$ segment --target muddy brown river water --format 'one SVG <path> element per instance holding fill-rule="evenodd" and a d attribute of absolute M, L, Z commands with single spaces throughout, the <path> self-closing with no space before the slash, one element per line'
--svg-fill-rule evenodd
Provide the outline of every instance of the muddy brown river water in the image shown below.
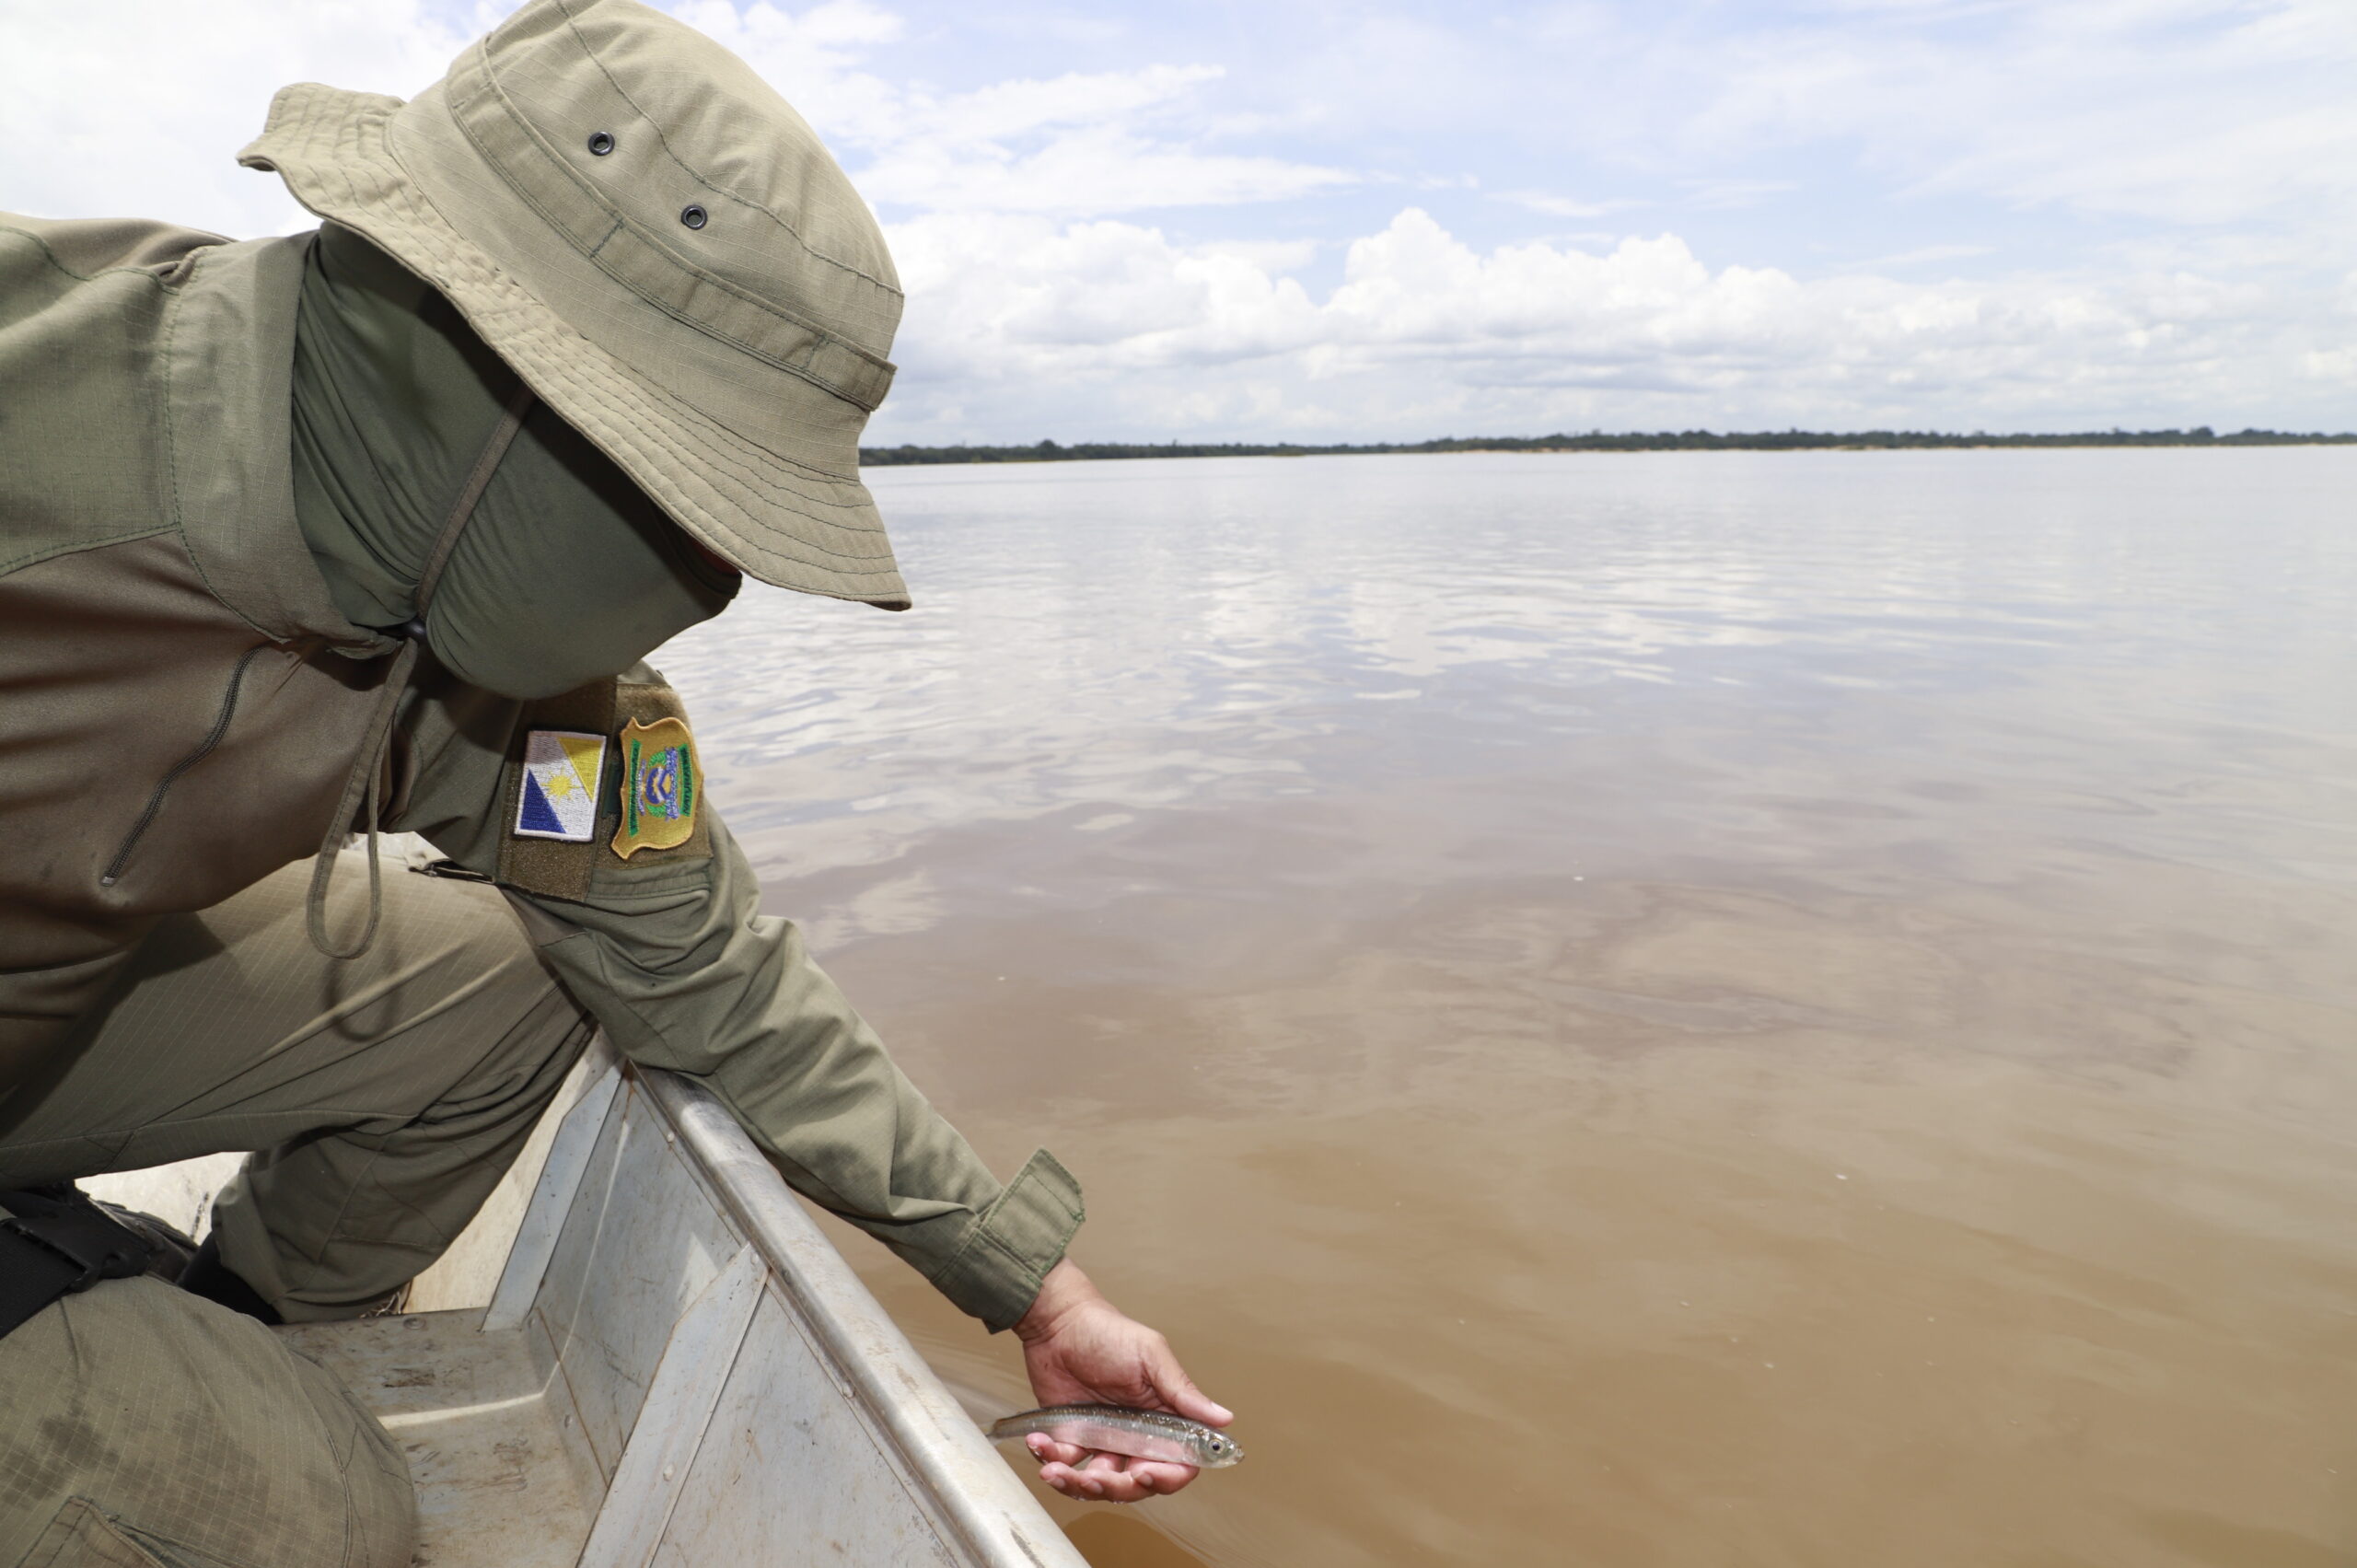
<path fill-rule="evenodd" d="M 914 1075 L 1004 1173 L 1045 1143 L 1087 1183 L 1079 1260 L 1239 1414 L 1249 1462 L 1136 1510 L 1053 1505 L 1099 1568 L 1383 1563 L 2313 1568 L 2357 1562 L 2357 449 L 1405 457 L 926 468 L 872 473 L 921 607 L 903 616 L 764 591 L 659 656 L 691 703 L 715 797 L 765 873 L 767 908 L 795 915 Z M 946 1376 L 1007 1410 L 1028 1402 L 1013 1345 L 986 1339 L 880 1250 L 853 1237 L 850 1255 Z"/>

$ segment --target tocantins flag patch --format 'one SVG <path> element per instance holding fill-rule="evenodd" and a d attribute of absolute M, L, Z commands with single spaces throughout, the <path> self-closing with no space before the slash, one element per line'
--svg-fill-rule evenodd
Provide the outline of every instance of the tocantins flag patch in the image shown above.
<path fill-rule="evenodd" d="M 615 854 L 626 860 L 639 849 L 669 849 L 686 842 L 693 833 L 701 783 L 692 739 L 685 724 L 676 717 L 664 717 L 649 726 L 633 719 L 619 735 L 622 776 L 621 824 L 610 844 Z"/>
<path fill-rule="evenodd" d="M 606 741 L 601 735 L 547 730 L 528 731 L 514 832 L 517 836 L 587 842 L 593 836 Z"/>

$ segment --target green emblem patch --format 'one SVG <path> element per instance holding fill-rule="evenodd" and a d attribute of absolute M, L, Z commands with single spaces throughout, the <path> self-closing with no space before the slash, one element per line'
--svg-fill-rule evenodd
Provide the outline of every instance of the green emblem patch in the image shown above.
<path fill-rule="evenodd" d="M 692 739 L 687 726 L 676 717 L 665 717 L 649 726 L 632 719 L 618 736 L 621 760 L 621 824 L 610 844 L 615 854 L 625 860 L 641 849 L 659 850 L 678 847 L 692 836 L 701 780 Z"/>

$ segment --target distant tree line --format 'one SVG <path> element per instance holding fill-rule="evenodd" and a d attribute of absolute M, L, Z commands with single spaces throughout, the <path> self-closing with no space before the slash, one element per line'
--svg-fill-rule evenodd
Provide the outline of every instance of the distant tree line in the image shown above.
<path fill-rule="evenodd" d="M 873 467 L 921 464 L 1023 462 L 1156 458 L 1273 457 L 1385 453 L 1878 449 L 2033 447 L 2206 447 L 2357 444 L 2357 434 L 2298 433 L 2252 429 L 2223 435 L 2204 426 L 2183 430 L 2085 432 L 2066 434 L 1957 434 L 1921 431 L 1713 433 L 1706 431 L 1509 436 L 1446 437 L 1421 442 L 1315 445 L 1233 443 L 1200 444 L 1059 443 L 1047 439 L 1033 445 L 862 447 L 862 463 Z"/>

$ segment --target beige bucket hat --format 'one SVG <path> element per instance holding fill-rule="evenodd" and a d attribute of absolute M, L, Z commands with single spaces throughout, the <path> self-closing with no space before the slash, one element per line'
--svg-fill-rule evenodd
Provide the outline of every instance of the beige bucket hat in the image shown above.
<path fill-rule="evenodd" d="M 275 170 L 308 209 L 359 231 L 444 293 L 541 400 L 611 457 L 691 535 L 749 575 L 780 587 L 900 609 L 909 601 L 872 497 L 858 478 L 858 436 L 895 373 L 887 356 L 904 297 L 876 220 L 807 124 L 741 61 L 693 29 L 631 0 L 532 0 L 412 101 L 301 83 L 276 94 L 264 133 L 239 156 L 245 166 Z"/>

